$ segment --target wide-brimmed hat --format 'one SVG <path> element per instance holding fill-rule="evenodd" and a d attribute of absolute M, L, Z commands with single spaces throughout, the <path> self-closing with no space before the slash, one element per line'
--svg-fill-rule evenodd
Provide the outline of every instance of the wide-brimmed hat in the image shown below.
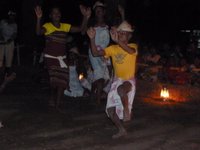
<path fill-rule="evenodd" d="M 118 26 L 117 31 L 133 32 L 134 31 L 133 27 L 126 21 L 124 21 Z"/>
<path fill-rule="evenodd" d="M 97 7 L 105 7 L 105 6 L 102 2 L 98 1 L 94 3 L 96 4 L 93 5 L 93 10 Z"/>

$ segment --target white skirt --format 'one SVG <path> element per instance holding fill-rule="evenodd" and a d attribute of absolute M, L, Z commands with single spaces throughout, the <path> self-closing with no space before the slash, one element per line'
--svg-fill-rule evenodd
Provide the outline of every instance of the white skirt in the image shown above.
<path fill-rule="evenodd" d="M 131 112 L 132 108 L 133 101 L 135 96 L 136 88 L 135 83 L 135 79 L 129 80 L 123 80 L 119 78 L 115 78 L 111 86 L 111 88 L 108 94 L 107 100 L 106 111 L 106 112 L 108 116 L 109 117 L 108 113 L 107 113 L 107 109 L 113 107 L 117 108 L 116 109 L 116 114 L 118 115 L 119 119 L 123 119 L 124 116 L 123 113 L 124 108 L 122 103 L 121 100 L 120 96 L 118 95 L 117 88 L 122 84 L 127 81 L 129 81 L 131 83 L 132 87 L 131 91 L 128 94 L 128 102 L 129 112 Z"/>

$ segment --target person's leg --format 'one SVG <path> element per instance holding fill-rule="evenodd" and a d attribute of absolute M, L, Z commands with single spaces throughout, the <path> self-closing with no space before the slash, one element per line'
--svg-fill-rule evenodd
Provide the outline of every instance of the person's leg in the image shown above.
<path fill-rule="evenodd" d="M 4 57 L 5 47 L 3 43 L 1 46 L 0 44 L 0 68 L 4 67 L 3 66 Z"/>
<path fill-rule="evenodd" d="M 3 82 L 4 78 L 4 70 L 3 66 L 4 56 L 4 48 L 5 46 L 4 45 L 0 45 L 0 84 Z"/>
<path fill-rule="evenodd" d="M 116 113 L 116 108 L 114 107 L 110 107 L 112 108 L 108 108 L 107 111 L 108 114 L 110 118 L 117 128 L 119 130 L 117 134 L 113 135 L 112 138 L 118 138 L 126 135 L 127 133 L 125 129 L 122 124 L 122 123 L 119 118 L 117 114 Z"/>
<path fill-rule="evenodd" d="M 57 92 L 56 105 L 56 109 L 59 109 L 60 105 L 64 95 L 64 88 L 63 87 L 59 87 L 57 88 Z"/>
<path fill-rule="evenodd" d="M 97 104 L 100 104 L 101 102 L 101 95 L 103 90 L 104 84 L 104 79 L 99 79 L 97 82 L 97 89 L 96 93 L 97 99 Z"/>
<path fill-rule="evenodd" d="M 121 85 L 119 86 L 117 90 L 122 102 L 124 109 L 124 116 L 123 120 L 125 121 L 129 121 L 131 118 L 131 112 L 129 112 L 129 105 L 128 92 L 131 91 L 132 86 L 130 82 L 127 81 L 125 82 Z"/>
<path fill-rule="evenodd" d="M 51 89 L 50 94 L 50 99 L 48 101 L 48 105 L 54 107 L 56 106 L 56 97 L 57 93 L 56 95 L 57 91 L 56 87 L 51 86 L 51 87 L 50 91 Z"/>
<path fill-rule="evenodd" d="M 103 90 L 104 83 L 104 79 L 99 79 L 95 81 L 92 85 L 92 94 L 95 99 L 96 99 L 96 103 L 99 104 L 100 104 L 101 98 L 101 94 Z"/>
<path fill-rule="evenodd" d="M 4 66 L 0 67 L 0 83 L 1 85 L 4 80 L 5 76 L 4 68 L 2 67 Z"/>
<path fill-rule="evenodd" d="M 12 72 L 11 68 L 12 66 L 14 51 L 14 42 L 13 42 L 6 44 L 5 49 L 5 60 L 6 58 L 5 62 L 6 72 L 8 76 L 10 76 Z"/>

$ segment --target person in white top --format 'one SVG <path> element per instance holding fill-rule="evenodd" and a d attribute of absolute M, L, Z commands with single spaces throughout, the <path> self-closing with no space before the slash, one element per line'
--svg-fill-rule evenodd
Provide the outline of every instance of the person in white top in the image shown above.
<path fill-rule="evenodd" d="M 0 23 L 0 77 L 1 83 L 4 79 L 9 80 L 11 80 L 15 78 L 15 73 L 13 73 L 11 69 L 12 65 L 13 58 L 14 52 L 14 41 L 17 35 L 17 25 L 15 21 L 16 15 L 16 13 L 12 11 L 9 11 L 8 14 L 8 19 L 1 20 Z M 5 72 L 4 69 L 4 61 L 5 63 Z M 5 57 L 5 62 L 4 60 Z"/>
<path fill-rule="evenodd" d="M 90 48 L 89 50 L 89 57 L 92 67 L 94 75 L 94 81 L 92 85 L 92 92 L 94 95 L 96 99 L 97 104 L 100 104 L 101 98 L 104 92 L 107 94 L 110 88 L 109 84 L 110 85 L 111 85 L 109 81 L 111 81 L 112 73 L 112 66 L 110 58 L 105 59 L 104 57 L 94 57 L 92 53 Z M 105 4 L 100 1 L 98 1 L 94 4 L 93 9 L 94 13 L 94 17 L 93 24 L 89 27 L 93 27 L 94 28 L 96 33 L 95 38 L 95 43 L 98 51 L 101 51 L 107 47 L 110 43 L 110 39 L 109 28 L 106 22 L 106 8 Z M 119 11 L 123 19 L 124 19 L 124 11 L 122 7 L 120 5 L 119 7 Z"/>

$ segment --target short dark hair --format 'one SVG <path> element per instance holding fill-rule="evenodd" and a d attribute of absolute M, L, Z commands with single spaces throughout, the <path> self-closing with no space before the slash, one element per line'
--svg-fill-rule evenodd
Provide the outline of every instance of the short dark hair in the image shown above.
<path fill-rule="evenodd" d="M 56 9 L 60 11 L 61 13 L 61 10 L 59 6 L 52 6 L 49 11 L 49 14 L 51 14 L 54 9 Z"/>

